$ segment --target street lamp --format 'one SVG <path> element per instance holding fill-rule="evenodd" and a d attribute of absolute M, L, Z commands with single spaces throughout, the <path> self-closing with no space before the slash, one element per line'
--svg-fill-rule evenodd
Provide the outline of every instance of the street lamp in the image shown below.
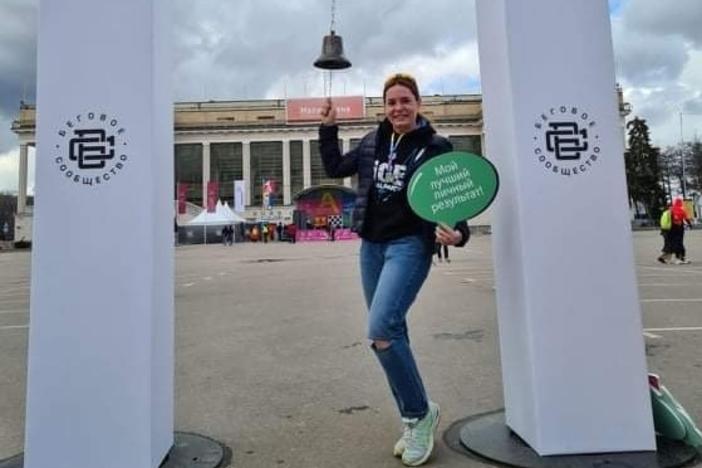
<path fill-rule="evenodd" d="M 683 124 L 683 115 L 702 115 L 702 113 L 688 112 L 682 112 L 682 110 L 679 114 L 680 128 L 680 150 L 681 156 L 682 178 L 682 195 L 683 199 L 686 199 L 686 167 L 684 147 Z"/>

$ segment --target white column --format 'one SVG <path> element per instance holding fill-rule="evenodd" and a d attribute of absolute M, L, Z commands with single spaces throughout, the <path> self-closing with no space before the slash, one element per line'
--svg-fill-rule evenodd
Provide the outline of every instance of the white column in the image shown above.
<path fill-rule="evenodd" d="M 350 138 L 344 138 L 342 141 L 342 151 L 344 155 L 350 151 Z M 352 184 L 351 177 L 347 177 L 343 179 L 343 185 L 346 187 L 351 188 Z"/>
<path fill-rule="evenodd" d="M 290 141 L 291 140 L 287 139 L 282 141 L 283 149 L 283 204 L 287 206 L 292 203 L 291 196 L 291 172 L 290 149 Z"/>
<path fill-rule="evenodd" d="M 311 186 L 311 162 L 310 139 L 302 139 L 303 149 L 303 188 L 307 188 Z"/>
<path fill-rule="evenodd" d="M 208 200 L 208 193 L 207 186 L 210 179 L 210 143 L 207 141 L 202 143 L 202 192 L 203 208 L 206 209 Z"/>
<path fill-rule="evenodd" d="M 122 0 L 118 2 L 86 0 L 40 0 L 37 108 L 41 110 L 37 130 L 36 187 L 31 288 L 24 468 L 74 468 L 98 466 L 102 468 L 158 468 L 173 443 L 173 132 L 170 57 L 168 52 L 169 0 Z"/>
<path fill-rule="evenodd" d="M 655 444 L 630 227 L 616 92 L 608 5 L 606 0 L 533 0 L 529 1 L 477 0 L 481 80 L 484 100 L 487 156 L 496 163 L 502 181 L 493 212 L 493 241 L 504 395 L 507 425 L 541 455 L 655 450 Z"/>
<path fill-rule="evenodd" d="M 17 214 L 22 214 L 26 211 L 28 176 L 28 144 L 20 144 L 19 163 L 19 174 L 18 187 L 17 210 Z"/>
<path fill-rule="evenodd" d="M 245 187 L 246 191 L 245 202 L 247 207 L 251 205 L 251 198 L 252 191 L 254 184 L 251 178 L 251 162 L 250 141 L 242 141 L 242 155 L 243 173 L 243 177 L 245 181 Z"/>

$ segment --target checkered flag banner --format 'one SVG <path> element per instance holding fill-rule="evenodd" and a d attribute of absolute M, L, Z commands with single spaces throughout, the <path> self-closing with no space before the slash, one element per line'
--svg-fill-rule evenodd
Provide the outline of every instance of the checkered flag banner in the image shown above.
<path fill-rule="evenodd" d="M 343 225 L 343 219 L 342 215 L 329 215 L 327 221 L 330 226 L 334 226 L 336 228 L 341 228 Z"/>

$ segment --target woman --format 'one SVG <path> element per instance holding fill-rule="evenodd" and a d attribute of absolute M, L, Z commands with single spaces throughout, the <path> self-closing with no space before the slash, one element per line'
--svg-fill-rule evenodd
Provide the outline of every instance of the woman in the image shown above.
<path fill-rule="evenodd" d="M 433 448 L 435 431 L 439 420 L 439 406 L 428 398 L 410 347 L 406 318 L 407 313 L 429 272 L 435 241 L 444 245 L 464 246 L 470 236 L 466 222 L 459 223 L 453 228 L 432 224 L 417 217 L 410 208 L 407 199 L 407 185 L 416 168 L 433 157 L 452 150 L 452 146 L 445 138 L 439 137 L 426 119 L 419 114 L 421 101 L 416 81 L 407 74 L 395 74 L 386 80 L 383 91 L 385 117 L 376 130 L 366 135 L 355 149 L 342 156 L 339 149 L 335 111 L 329 99 L 323 108 L 319 137 L 320 151 L 328 177 L 340 178 L 358 174 L 358 190 L 353 216 L 353 228 L 362 238 L 360 257 L 362 285 L 368 311 L 368 337 L 372 342 L 371 346 L 384 370 L 404 424 L 403 435 L 395 445 L 394 452 L 407 466 L 417 466 L 426 462 Z"/>

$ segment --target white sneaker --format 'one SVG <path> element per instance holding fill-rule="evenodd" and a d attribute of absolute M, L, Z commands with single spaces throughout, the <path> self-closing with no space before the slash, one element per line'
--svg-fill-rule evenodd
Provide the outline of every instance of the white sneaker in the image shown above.
<path fill-rule="evenodd" d="M 434 433 L 437 429 L 440 417 L 440 410 L 439 405 L 433 402 L 429 402 L 429 410 L 425 417 L 420 420 L 405 420 L 407 433 L 407 437 L 403 436 L 405 448 L 402 454 L 402 461 L 405 466 L 418 466 L 424 464 L 429 458 L 433 450 L 434 444 Z"/>
<path fill-rule="evenodd" d="M 406 441 L 409 437 L 410 429 L 408 424 L 404 424 L 403 434 L 400 438 L 395 444 L 393 450 L 393 455 L 396 457 L 402 457 L 406 447 Z"/>

